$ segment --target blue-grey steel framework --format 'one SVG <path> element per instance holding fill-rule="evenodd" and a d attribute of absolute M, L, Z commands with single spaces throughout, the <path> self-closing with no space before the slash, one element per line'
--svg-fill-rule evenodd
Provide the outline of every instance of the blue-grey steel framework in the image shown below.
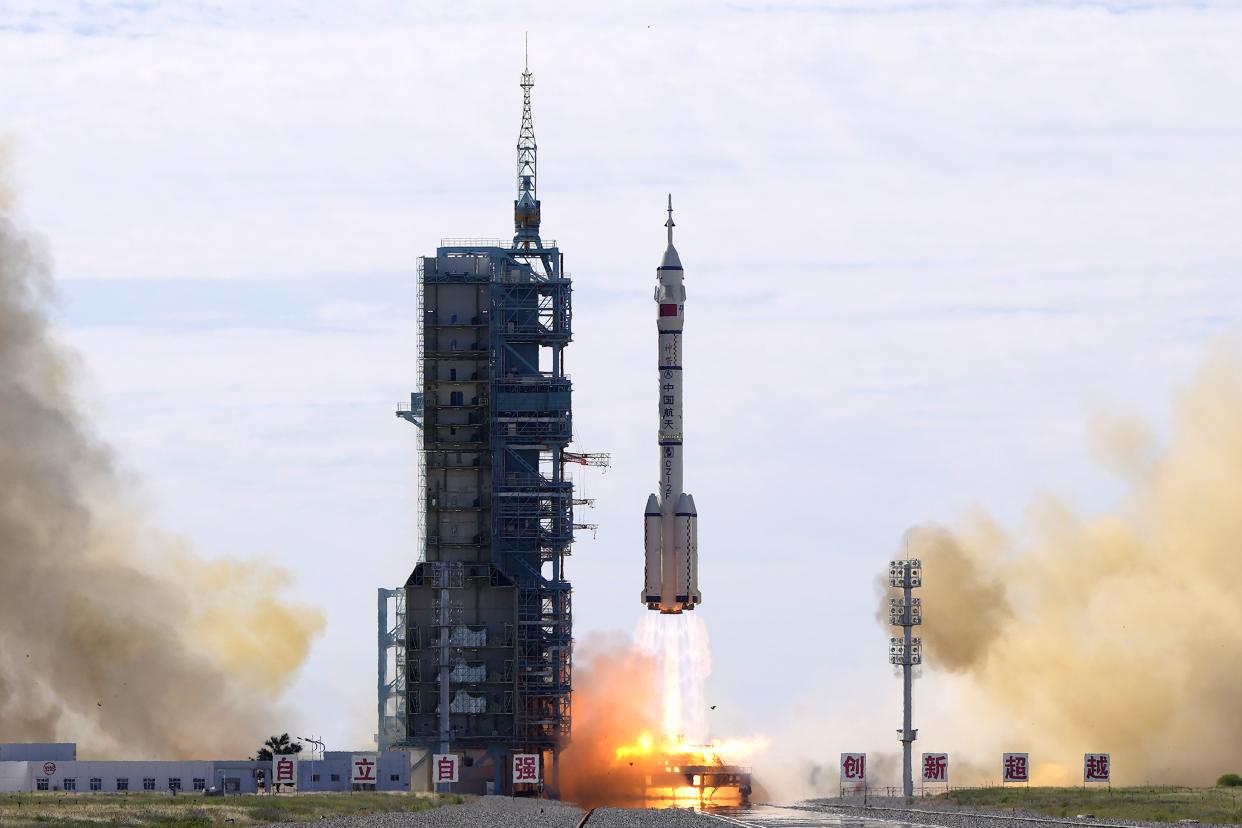
<path fill-rule="evenodd" d="M 474 561 L 457 570 L 467 583 L 484 579 L 497 589 L 515 589 L 514 633 L 494 643 L 513 649 L 512 691 L 506 694 L 505 713 L 512 713 L 512 728 L 480 736 L 465 725 L 448 734 L 454 748 L 484 748 L 499 761 L 505 752 L 552 752 L 553 756 L 569 734 L 572 663 L 571 588 L 563 566 L 574 539 L 573 483 L 563 475 L 566 461 L 598 466 L 601 455 L 577 455 L 564 451 L 572 436 L 571 382 L 564 372 L 563 350 L 572 339 L 571 284 L 555 241 L 541 239 L 536 177 L 536 153 L 530 95 L 533 79 L 528 67 L 522 74 L 524 106 L 518 144 L 517 197 L 514 204 L 515 232 L 512 243 L 487 239 L 441 240 L 433 273 L 420 260 L 419 307 L 423 329 L 419 339 L 420 390 L 396 414 L 419 428 L 421 443 L 420 481 L 424 495 L 421 559 L 405 588 L 431 586 L 435 563 L 459 557 L 445 551 L 450 544 L 468 544 Z M 381 747 L 439 746 L 445 734 L 411 733 L 419 685 L 435 684 L 435 676 L 413 674 L 406 667 L 406 650 L 420 644 L 409 639 L 410 630 L 447 625 L 442 619 L 416 619 L 403 591 L 379 589 L 379 740 Z M 489 513 L 490 533 L 463 539 L 440 538 L 425 529 L 447 505 L 430 496 L 426 484 L 428 468 L 463 450 L 478 453 L 480 474 L 491 474 L 490 498 L 467 507 Z M 489 309 L 475 318 L 446 321 L 424 306 L 424 293 L 442 283 L 477 284 L 489 294 Z M 472 357 L 486 364 L 485 376 L 472 376 L 480 393 L 468 400 L 442 400 L 426 379 L 436 359 Z M 437 414 L 446 405 L 470 408 L 467 441 L 445 439 Z M 467 349 L 445 354 L 434 351 L 434 329 L 449 324 L 460 330 Z M 452 266 L 453 260 L 476 262 L 486 256 L 487 268 Z M 396 674 L 388 675 L 390 658 Z"/>

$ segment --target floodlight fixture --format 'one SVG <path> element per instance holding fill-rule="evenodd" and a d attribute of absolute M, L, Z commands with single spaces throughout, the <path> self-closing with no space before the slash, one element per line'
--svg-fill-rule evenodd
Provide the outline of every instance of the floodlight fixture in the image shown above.
<path fill-rule="evenodd" d="M 892 637 L 889 642 L 889 663 L 898 666 L 920 666 L 922 661 L 921 646 L 921 639 L 916 637 L 911 638 L 908 649 L 904 638 Z"/>
<path fill-rule="evenodd" d="M 914 626 L 921 625 L 921 599 L 916 597 L 910 599 L 908 605 L 904 597 L 890 597 L 890 625 L 895 626 Z"/>
<path fill-rule="evenodd" d="M 903 559 L 890 562 L 889 577 L 889 586 L 895 588 L 914 588 L 921 587 L 921 561 L 917 559 Z"/>

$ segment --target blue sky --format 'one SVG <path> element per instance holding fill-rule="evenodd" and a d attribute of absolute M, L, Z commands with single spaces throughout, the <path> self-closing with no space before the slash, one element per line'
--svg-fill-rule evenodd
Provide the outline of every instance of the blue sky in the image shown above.
<path fill-rule="evenodd" d="M 1099 410 L 1135 412 L 1164 427 L 1169 400 L 1217 338 L 1235 331 L 1240 310 L 1237 216 L 1242 212 L 1242 3 L 833 2 L 760 4 L 687 3 L 479 5 L 275 3 L 4 4 L 0 21 L 0 129 L 9 137 L 25 220 L 47 237 L 58 264 L 61 332 L 80 352 L 100 430 L 122 449 L 159 524 L 189 536 L 202 554 L 259 558 L 296 571 L 302 597 L 326 611 L 328 625 L 290 697 L 303 722 L 333 745 L 358 744 L 373 730 L 374 587 L 400 583 L 414 563 L 414 433 L 391 414 L 413 383 L 415 262 L 442 238 L 510 233 L 523 33 L 529 29 L 545 233 L 559 239 L 575 279 L 575 343 L 569 352 L 580 448 L 612 452 L 614 468 L 584 479 L 601 531 L 581 538 L 571 563 L 578 634 L 634 627 L 641 565 L 641 509 L 654 480 L 651 284 L 663 244 L 664 194 L 673 191 L 687 284 L 687 483 L 701 511 L 703 613 L 716 645 L 711 689 L 721 731 L 772 733 L 794 754 L 828 762 L 841 749 L 890 747 L 894 693 L 871 583 L 912 523 L 955 520 L 979 505 L 1017 526 L 1033 492 L 1058 491 L 1085 509 L 1106 506 L 1119 490 L 1087 449 L 1088 420 Z M 928 709 L 952 704 L 952 682 L 928 681 Z"/>

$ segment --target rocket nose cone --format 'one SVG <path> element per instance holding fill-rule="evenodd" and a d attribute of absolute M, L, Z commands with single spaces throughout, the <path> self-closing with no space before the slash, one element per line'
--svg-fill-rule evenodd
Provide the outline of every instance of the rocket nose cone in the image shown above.
<path fill-rule="evenodd" d="M 689 510 L 690 514 L 697 516 L 697 509 L 692 495 L 685 495 L 688 499 L 689 506 Z"/>
<path fill-rule="evenodd" d="M 692 502 L 688 495 L 683 492 L 678 498 L 675 511 L 679 514 L 687 514 L 691 513 L 692 506 Z"/>
<path fill-rule="evenodd" d="M 646 503 L 645 512 L 648 514 L 660 514 L 660 510 L 659 501 L 654 493 L 649 495 L 649 497 Z"/>
<path fill-rule="evenodd" d="M 677 251 L 675 247 L 670 243 L 664 253 L 660 267 L 669 268 L 681 268 L 682 264 Z"/>

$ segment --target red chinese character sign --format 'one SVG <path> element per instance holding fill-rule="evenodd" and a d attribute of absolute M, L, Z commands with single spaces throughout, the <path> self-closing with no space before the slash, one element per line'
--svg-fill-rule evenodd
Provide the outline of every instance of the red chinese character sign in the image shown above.
<path fill-rule="evenodd" d="M 455 754 L 437 754 L 432 757 L 433 784 L 449 784 L 458 782 L 460 762 L 459 756 Z"/>
<path fill-rule="evenodd" d="M 1029 758 L 1027 753 L 1005 753 L 1003 756 L 1002 783 L 1029 783 Z"/>
<path fill-rule="evenodd" d="M 539 783 L 540 756 L 536 754 L 513 754 L 512 761 L 513 784 L 535 784 Z"/>
<path fill-rule="evenodd" d="M 1105 753 L 1086 753 L 1084 757 L 1084 783 L 1097 782 L 1111 783 L 1111 768 L 1110 755 Z"/>
<path fill-rule="evenodd" d="M 944 753 L 922 753 L 922 782 L 927 783 L 947 783 L 948 763 L 948 755 Z"/>
<path fill-rule="evenodd" d="M 849 790 L 860 790 L 865 788 L 866 780 L 866 753 L 842 753 L 840 757 L 840 781 L 842 789 Z"/>
<path fill-rule="evenodd" d="M 295 755 L 275 755 L 272 761 L 272 783 L 278 788 L 297 789 L 297 759 Z"/>
<path fill-rule="evenodd" d="M 378 777 L 377 768 L 377 754 L 360 754 L 351 756 L 351 783 L 356 785 L 363 784 L 375 785 Z"/>

